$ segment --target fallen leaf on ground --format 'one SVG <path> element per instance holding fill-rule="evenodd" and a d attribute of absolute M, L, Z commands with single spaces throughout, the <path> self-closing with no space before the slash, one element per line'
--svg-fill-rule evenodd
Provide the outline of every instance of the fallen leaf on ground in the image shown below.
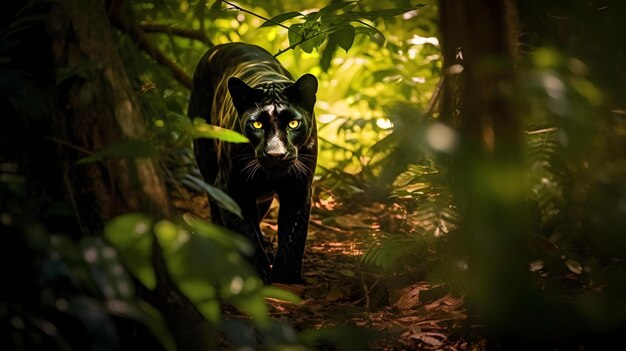
<path fill-rule="evenodd" d="M 340 288 L 334 287 L 326 294 L 325 299 L 328 301 L 333 302 L 338 300 L 344 297 L 345 295 L 343 291 Z"/>

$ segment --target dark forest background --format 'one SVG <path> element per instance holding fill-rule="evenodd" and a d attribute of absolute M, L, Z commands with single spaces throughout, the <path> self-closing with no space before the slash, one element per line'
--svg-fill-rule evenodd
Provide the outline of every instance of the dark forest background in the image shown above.
<path fill-rule="evenodd" d="M 300 296 L 276 286 L 263 286 L 242 257 L 251 251 L 246 241 L 209 222 L 203 214 L 207 196 L 234 211 L 238 210 L 230 198 L 201 180 L 191 148 L 193 138 L 216 138 L 239 143 L 241 137 L 186 118 L 191 74 L 202 53 L 215 44 L 238 41 L 260 45 L 273 53 L 295 76 L 311 72 L 321 81 L 316 112 L 320 137 L 320 157 L 314 186 L 313 217 L 321 228 L 338 226 L 367 234 L 354 271 L 343 272 L 347 283 L 360 277 L 365 288 L 355 300 L 367 299 L 366 313 L 372 312 L 369 294 L 375 286 L 408 286 L 422 281 L 464 301 L 462 322 L 450 326 L 450 340 L 463 340 L 463 349 L 575 349 L 601 347 L 617 342 L 626 325 L 626 36 L 626 2 L 615 0 L 501 1 L 305 1 L 36 0 L 3 2 L 0 6 L 0 277 L 0 337 L 3 350 L 101 350 L 209 350 L 245 340 L 253 349 L 355 349 L 384 347 L 368 341 L 379 334 L 350 325 L 320 329 L 295 327 L 294 322 L 272 319 L 267 299 L 299 304 Z M 421 337 L 429 348 L 451 349 L 451 344 L 437 344 Z M 248 318 L 227 318 L 232 309 Z"/>

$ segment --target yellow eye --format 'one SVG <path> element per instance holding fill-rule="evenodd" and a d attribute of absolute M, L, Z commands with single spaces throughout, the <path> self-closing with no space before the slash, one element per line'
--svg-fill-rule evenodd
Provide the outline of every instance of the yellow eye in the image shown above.
<path fill-rule="evenodd" d="M 297 128 L 300 124 L 301 123 L 297 120 L 291 120 L 288 124 L 289 128 L 293 129 Z"/>
<path fill-rule="evenodd" d="M 253 121 L 252 124 L 253 128 L 255 129 L 259 129 L 263 127 L 263 124 L 261 122 L 257 121 Z"/>

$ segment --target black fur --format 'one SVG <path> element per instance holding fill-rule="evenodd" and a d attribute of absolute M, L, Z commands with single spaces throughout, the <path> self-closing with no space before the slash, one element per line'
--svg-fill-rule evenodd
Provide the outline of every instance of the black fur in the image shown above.
<path fill-rule="evenodd" d="M 197 163 L 206 181 L 225 191 L 239 204 L 243 213 L 243 220 L 211 203 L 211 211 L 214 222 L 246 236 L 255 248 L 255 255 L 249 259 L 265 282 L 303 283 L 302 267 L 311 203 L 311 186 L 317 158 L 317 139 L 316 126 L 313 110 L 317 88 L 317 78 L 308 74 L 294 82 L 292 77 L 271 54 L 260 47 L 241 43 L 214 46 L 202 58 L 195 71 L 188 114 L 191 118 L 201 117 L 211 124 L 235 130 L 250 138 L 250 144 L 234 144 L 199 138 L 194 144 Z M 278 223 L 278 247 L 275 258 L 266 254 L 264 242 L 259 225 L 274 196 L 278 196 L 280 204 Z"/>

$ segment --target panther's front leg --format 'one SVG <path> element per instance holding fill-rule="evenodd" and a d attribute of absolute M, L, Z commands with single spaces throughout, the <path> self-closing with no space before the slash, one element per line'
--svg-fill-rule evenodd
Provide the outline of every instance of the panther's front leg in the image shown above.
<path fill-rule="evenodd" d="M 223 225 L 228 229 L 243 235 L 248 239 L 253 248 L 252 256 L 248 257 L 248 260 L 255 269 L 264 283 L 268 283 L 270 278 L 270 260 L 266 254 L 263 243 L 263 239 L 259 225 L 259 212 L 255 197 L 251 194 L 245 191 L 241 191 L 243 187 L 238 187 L 231 184 L 229 188 L 239 189 L 237 190 L 227 191 L 230 195 L 237 203 L 241 209 L 243 219 L 227 210 L 219 208 Z"/>
<path fill-rule="evenodd" d="M 232 231 L 242 234 L 249 240 L 253 248 L 252 256 L 246 258 L 256 270 L 263 282 L 268 283 L 270 275 L 270 264 L 268 256 L 265 253 L 260 230 L 258 223 L 256 223 L 248 217 L 249 213 L 242 208 L 244 215 L 244 219 L 243 220 L 228 211 L 221 209 L 222 218 L 225 227 Z"/>
<path fill-rule="evenodd" d="M 311 208 L 311 201 L 310 186 L 297 186 L 278 193 L 280 204 L 278 220 L 278 247 L 272 270 L 271 281 L 276 283 L 299 284 L 304 283 L 302 268 L 310 214 Z"/>

